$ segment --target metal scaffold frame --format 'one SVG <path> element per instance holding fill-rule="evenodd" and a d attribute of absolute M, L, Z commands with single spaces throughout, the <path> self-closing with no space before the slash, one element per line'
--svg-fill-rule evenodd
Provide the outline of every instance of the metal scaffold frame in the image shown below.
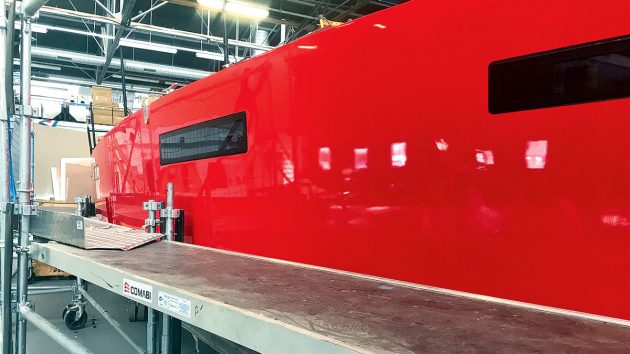
<path fill-rule="evenodd" d="M 31 323 L 71 353 L 93 353 L 75 339 L 70 338 L 41 316 L 34 312 L 28 297 L 32 245 L 30 239 L 31 216 L 37 216 L 37 209 L 32 202 L 33 194 L 32 177 L 33 159 L 31 142 L 32 138 L 31 77 L 31 64 L 32 19 L 47 0 L 31 0 L 22 2 L 19 12 L 21 25 L 20 68 L 21 106 L 19 112 L 19 174 L 18 203 L 12 205 L 10 195 L 9 136 L 11 117 L 8 107 L 7 94 L 0 95 L 0 181 L 0 264 L 2 268 L 0 274 L 2 342 L 2 354 L 26 354 L 26 331 L 27 323 Z M 34 294 L 44 294 L 70 291 L 74 291 L 73 304 L 64 309 L 64 318 L 83 326 L 87 317 L 84 308 L 86 302 L 90 302 L 94 307 L 123 337 L 139 353 L 146 353 L 121 328 L 119 324 L 87 293 L 84 282 L 77 277 L 76 285 L 69 287 L 31 287 Z M 0 4 L 0 53 L 0 92 L 7 92 L 9 81 L 4 80 L 8 64 L 13 61 L 6 58 L 11 54 L 6 48 L 8 24 L 6 2 Z M 17 285 L 15 289 L 11 288 L 13 255 L 14 251 L 17 255 Z M 14 240 L 12 221 L 14 215 L 19 216 L 17 240 Z M 82 213 L 86 198 L 77 198 L 77 212 Z M 12 312 L 16 312 L 15 340 L 13 340 L 12 319 Z M 12 0 L 10 6 L 16 6 Z"/>

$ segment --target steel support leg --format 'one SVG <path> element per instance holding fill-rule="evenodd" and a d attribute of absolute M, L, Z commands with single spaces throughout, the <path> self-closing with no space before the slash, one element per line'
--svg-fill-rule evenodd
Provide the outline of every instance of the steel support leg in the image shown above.
<path fill-rule="evenodd" d="M 2 247 L 1 281 L 2 289 L 2 354 L 10 354 L 13 346 L 12 336 L 11 285 L 12 272 L 13 252 L 13 233 L 11 224 L 13 205 L 9 203 L 2 203 L 1 207 L 0 221 L 1 225 L 0 230 L 3 242 Z"/>
<path fill-rule="evenodd" d="M 165 217 L 165 222 L 164 229 L 162 231 L 166 236 L 167 240 L 172 241 L 173 239 L 173 205 L 174 203 L 173 184 L 168 182 L 167 187 L 167 194 L 166 209 L 162 210 L 160 214 Z M 172 330 L 171 326 L 174 319 L 164 313 L 162 321 L 162 331 L 161 354 L 176 354 L 177 352 L 173 353 L 173 347 L 178 347 L 177 343 L 172 341 Z M 179 347 L 181 347 L 180 342 Z"/>
<path fill-rule="evenodd" d="M 74 339 L 70 338 L 41 316 L 33 311 L 27 306 L 20 306 L 18 312 L 24 319 L 29 321 L 52 339 L 59 344 L 70 353 L 75 354 L 92 354 L 94 353 Z"/>
<path fill-rule="evenodd" d="M 2 295 L 1 323 L 2 327 L 1 339 L 2 354 L 10 354 L 12 346 L 12 334 L 11 293 L 11 280 L 13 245 L 13 236 L 11 222 L 13 207 L 10 203 L 9 183 L 9 116 L 8 101 L 7 73 L 11 73 L 12 56 L 7 49 L 7 43 L 12 44 L 12 40 L 7 40 L 9 29 L 13 27 L 13 20 L 10 27 L 6 15 L 6 1 L 1 1 L 0 6 L 0 247 L 2 247 L 0 254 L 0 264 L 1 268 L 0 281 L 0 291 Z M 10 9 L 15 5 L 10 1 Z"/>
<path fill-rule="evenodd" d="M 147 328 L 147 354 L 158 354 L 158 340 L 157 336 L 158 322 L 158 312 L 153 309 L 149 307 L 148 309 Z"/>
<path fill-rule="evenodd" d="M 31 18 L 22 18 L 22 61 L 21 65 L 22 75 L 21 80 L 22 96 L 22 109 L 20 153 L 20 170 L 19 207 L 21 215 L 18 247 L 18 266 L 17 301 L 20 308 L 28 307 L 28 276 L 30 259 L 29 250 L 30 217 L 32 213 L 31 196 L 32 191 L 31 180 L 31 138 L 32 124 L 30 115 L 31 99 L 30 89 L 31 67 Z M 26 320 L 20 311 L 18 313 L 16 327 L 16 354 L 26 354 Z"/>

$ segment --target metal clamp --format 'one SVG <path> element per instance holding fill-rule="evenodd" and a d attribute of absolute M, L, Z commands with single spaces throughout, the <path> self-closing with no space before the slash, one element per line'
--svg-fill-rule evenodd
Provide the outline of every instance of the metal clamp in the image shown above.
<path fill-rule="evenodd" d="M 28 215 L 33 216 L 37 215 L 38 209 L 36 205 L 30 205 L 16 204 L 15 207 L 15 214 L 20 215 Z"/>
<path fill-rule="evenodd" d="M 21 246 L 17 245 L 18 244 L 14 245 L 14 251 L 16 254 L 27 253 L 27 254 L 30 253 L 30 247 L 26 246 L 27 247 L 20 247 Z"/>
<path fill-rule="evenodd" d="M 143 203 L 143 210 L 152 211 L 158 211 L 162 209 L 163 208 L 163 204 L 162 202 L 158 202 L 154 200 L 150 200 L 148 201 Z"/>
<path fill-rule="evenodd" d="M 13 209 L 13 204 L 8 202 L 0 202 L 0 213 L 6 214 L 11 212 Z"/>
<path fill-rule="evenodd" d="M 33 107 L 30 105 L 21 105 L 20 108 L 21 108 L 20 112 L 25 116 L 29 116 L 29 117 L 33 116 Z"/>
<path fill-rule="evenodd" d="M 151 226 L 157 226 L 161 224 L 160 220 L 156 219 L 145 219 L 145 222 L 144 227 Z"/>
<path fill-rule="evenodd" d="M 89 196 L 77 196 L 79 197 L 75 197 L 74 201 L 76 202 L 74 203 L 85 203 L 89 200 Z"/>
<path fill-rule="evenodd" d="M 180 213 L 181 210 L 179 209 L 167 208 L 160 210 L 160 216 L 163 217 L 169 218 L 169 217 L 174 219 L 179 217 Z"/>

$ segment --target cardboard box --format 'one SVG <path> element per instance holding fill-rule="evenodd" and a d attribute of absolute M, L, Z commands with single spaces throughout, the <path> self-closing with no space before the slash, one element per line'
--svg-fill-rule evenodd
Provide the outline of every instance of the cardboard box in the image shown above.
<path fill-rule="evenodd" d="M 109 95 L 111 98 L 112 94 L 112 88 L 105 87 L 101 86 L 92 86 L 92 94 L 95 95 Z"/>
<path fill-rule="evenodd" d="M 116 117 L 125 117 L 124 110 L 123 108 L 119 108 L 115 107 L 114 109 L 113 107 L 113 116 Z"/>
<path fill-rule="evenodd" d="M 112 107 L 100 106 L 93 106 L 92 109 L 94 115 L 113 115 L 113 111 Z"/>
<path fill-rule="evenodd" d="M 99 86 L 92 86 L 92 104 L 94 105 L 107 106 L 112 107 L 112 90 L 113 89 Z"/>
<path fill-rule="evenodd" d="M 59 269 L 40 262 L 37 260 L 32 260 L 33 272 L 35 276 L 40 277 L 68 277 L 71 275 L 65 272 L 64 272 Z"/>
<path fill-rule="evenodd" d="M 113 125 L 116 125 L 123 121 L 126 118 L 124 117 L 113 117 Z"/>
<path fill-rule="evenodd" d="M 113 106 L 112 97 L 110 96 L 92 96 L 92 103 L 93 105 L 106 106 L 112 107 Z"/>
<path fill-rule="evenodd" d="M 112 125 L 113 123 L 113 118 L 111 114 L 111 113 L 107 115 L 94 114 L 94 122 L 95 124 L 108 125 Z"/>

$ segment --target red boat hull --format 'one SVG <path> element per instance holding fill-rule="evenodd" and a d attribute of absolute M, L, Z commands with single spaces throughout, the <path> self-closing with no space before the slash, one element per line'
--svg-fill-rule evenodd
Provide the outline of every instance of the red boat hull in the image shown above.
<path fill-rule="evenodd" d="M 186 210 L 186 242 L 236 251 L 630 320 L 630 256 L 630 158 L 630 99 L 621 99 L 493 115 L 488 112 L 488 65 L 494 61 L 629 34 L 630 5 L 625 1 L 574 1 L 531 1 L 526 4 L 501 1 L 416 0 L 306 37 L 203 79 L 160 99 L 150 106 L 148 124 L 139 111 L 117 126 L 97 145 L 94 155 L 99 166 L 98 197 L 108 202 L 98 207 L 112 222 L 139 227 L 146 217 L 141 203 L 149 199 L 165 200 L 166 183 L 175 183 L 175 207 Z M 159 135 L 173 130 L 239 112 L 247 113 L 247 153 L 160 165 Z"/>

